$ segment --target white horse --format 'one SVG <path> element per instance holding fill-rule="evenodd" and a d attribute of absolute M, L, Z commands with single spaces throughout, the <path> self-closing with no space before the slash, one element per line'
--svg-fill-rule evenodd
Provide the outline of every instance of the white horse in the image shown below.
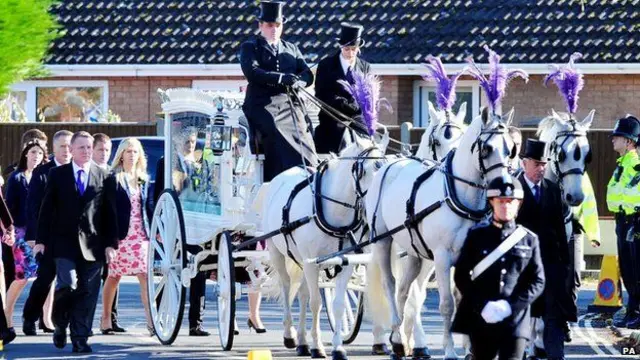
<path fill-rule="evenodd" d="M 429 123 L 422 136 L 421 141 L 415 156 L 421 159 L 426 159 L 436 161 L 441 161 L 448 154 L 450 150 L 457 148 L 459 144 L 466 127 L 463 122 L 466 116 L 467 102 L 463 102 L 460 106 L 456 115 L 449 111 L 443 110 L 436 110 L 432 103 L 428 100 Z"/>
<path fill-rule="evenodd" d="M 385 319 L 390 313 L 392 332 L 390 338 L 394 354 L 400 357 L 405 355 L 405 340 L 399 328 L 403 320 L 403 314 L 398 312 L 398 308 L 404 309 L 410 287 L 421 271 L 422 261 L 432 253 L 434 259 L 440 299 L 440 311 L 444 319 L 444 347 L 446 360 L 457 358 L 451 332 L 451 326 L 454 307 L 450 272 L 458 257 L 468 231 L 485 212 L 487 204 L 484 188 L 489 181 L 500 176 L 508 176 L 508 160 L 515 155 L 515 146 L 506 129 L 513 118 L 513 110 L 504 116 L 490 115 L 488 109 L 484 109 L 481 116 L 475 118 L 463 136 L 458 148 L 449 160 L 450 167 L 441 164 L 418 189 L 415 198 L 415 213 L 428 208 L 434 209 L 416 225 L 424 241 L 418 241 L 417 234 L 404 229 L 373 244 L 373 259 L 367 268 L 368 300 L 374 319 Z M 373 236 L 380 236 L 403 225 L 407 217 L 405 210 L 415 180 L 429 168 L 416 161 L 405 160 L 386 165 L 375 176 L 366 200 L 366 213 Z M 398 290 L 397 304 L 394 300 L 395 284 L 391 269 L 395 257 L 389 253 L 393 242 L 408 252 L 408 264 Z M 414 326 L 414 351 L 428 348 L 425 333 L 415 332 L 420 327 Z M 418 287 L 424 288 L 424 283 L 419 282 Z M 386 296 L 381 296 L 383 290 Z"/>
<path fill-rule="evenodd" d="M 317 193 L 317 177 L 312 177 L 309 181 L 309 185 L 300 190 L 290 203 L 289 219 L 293 221 L 307 217 L 316 217 L 304 225 L 292 230 L 289 239 L 281 234 L 270 238 L 268 247 L 272 263 L 280 282 L 281 294 L 284 305 L 284 345 L 289 348 L 296 347 L 295 339 L 296 333 L 292 326 L 291 305 L 292 284 L 290 274 L 291 270 L 303 270 L 304 276 L 299 294 L 301 316 L 297 333 L 297 355 L 310 355 L 315 358 L 326 357 L 321 339 L 320 324 L 321 296 L 318 285 L 319 275 L 319 267 L 314 263 L 304 261 L 338 252 L 342 242 L 344 247 L 350 246 L 349 240 L 341 240 L 327 233 L 327 226 L 334 229 L 349 227 L 358 216 L 364 221 L 361 202 L 375 173 L 384 163 L 384 154 L 390 137 L 386 132 L 379 146 L 372 140 L 357 137 L 340 153 L 340 157 L 329 160 L 322 175 L 321 192 Z M 308 172 L 299 168 L 292 168 L 274 178 L 270 183 L 263 209 L 263 230 L 270 231 L 281 228 L 283 224 L 283 211 L 295 186 L 308 178 Z M 353 265 L 343 266 L 336 277 L 335 297 L 333 301 L 333 312 L 335 320 L 332 355 L 334 359 L 346 359 L 346 352 L 342 344 L 341 329 L 343 322 L 345 297 L 348 283 L 353 271 Z M 313 342 L 310 351 L 306 341 L 305 312 L 309 296 L 313 320 L 311 332 Z M 378 343 L 384 343 L 382 328 L 376 330 Z M 325 222 L 319 225 L 317 219 L 322 218 Z M 316 204 L 321 204 L 322 211 L 316 208 Z M 298 266 L 286 265 L 294 261 Z M 362 232 L 362 225 L 358 231 Z"/>
<path fill-rule="evenodd" d="M 591 149 L 586 135 L 594 118 L 595 110 L 591 111 L 580 123 L 564 112 L 558 113 L 552 109 L 551 115 L 544 118 L 540 123 L 537 130 L 537 135 L 539 139 L 547 143 L 547 152 L 550 156 L 550 162 L 545 171 L 545 177 L 553 182 L 558 184 L 561 190 L 563 202 L 570 207 L 580 206 L 584 199 L 584 194 L 582 186 L 583 178 L 587 165 L 591 160 Z M 544 327 L 543 319 L 535 319 L 532 328 L 532 340 L 529 344 L 529 353 L 533 354 L 533 346 L 544 349 L 542 334 Z M 568 242 L 570 241 L 573 233 L 572 214 L 568 212 L 565 218 L 565 230 Z"/>

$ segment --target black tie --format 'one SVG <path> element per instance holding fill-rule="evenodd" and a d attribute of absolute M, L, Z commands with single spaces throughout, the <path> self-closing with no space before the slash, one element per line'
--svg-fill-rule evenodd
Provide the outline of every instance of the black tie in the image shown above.
<path fill-rule="evenodd" d="M 541 202 L 540 201 L 540 187 L 538 185 L 534 185 L 533 190 L 534 188 L 534 197 L 537 203 Z"/>
<path fill-rule="evenodd" d="M 346 77 L 347 81 L 351 84 L 354 84 L 354 80 L 353 75 L 352 68 L 350 65 L 347 70 Z"/>

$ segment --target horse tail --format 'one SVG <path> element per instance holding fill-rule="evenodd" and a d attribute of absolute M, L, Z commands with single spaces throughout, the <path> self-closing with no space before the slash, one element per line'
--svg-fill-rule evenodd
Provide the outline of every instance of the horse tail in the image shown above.
<path fill-rule="evenodd" d="M 365 314 L 370 315 L 369 320 L 387 329 L 391 328 L 392 319 L 391 318 L 391 305 L 388 300 L 386 295 L 386 291 L 384 287 L 382 270 L 377 261 L 373 261 L 367 265 L 367 290 L 365 294 L 365 301 L 366 309 Z M 382 254 L 382 256 L 390 256 L 392 273 L 395 279 L 402 278 L 403 270 L 394 247 L 392 244 L 390 254 Z M 373 253 L 373 258 L 376 259 L 376 254 L 386 248 L 374 246 Z"/>
<path fill-rule="evenodd" d="M 285 300 L 282 296 L 282 290 L 283 286 L 281 277 L 274 267 L 268 267 L 267 272 L 266 281 L 262 284 L 261 293 L 268 300 L 274 300 L 283 305 Z M 288 302 L 291 304 L 299 289 L 303 279 L 303 271 L 294 261 L 285 256 L 282 256 L 285 262 L 286 270 L 290 280 L 290 290 L 288 296 Z"/>

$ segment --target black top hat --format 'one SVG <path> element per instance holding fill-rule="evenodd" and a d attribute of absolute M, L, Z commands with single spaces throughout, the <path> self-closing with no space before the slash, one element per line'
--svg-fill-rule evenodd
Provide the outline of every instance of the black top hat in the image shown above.
<path fill-rule="evenodd" d="M 285 3 L 280 1 L 260 1 L 261 11 L 258 17 L 258 21 L 269 22 L 273 22 L 284 23 L 286 19 L 284 18 L 283 13 L 283 7 Z"/>
<path fill-rule="evenodd" d="M 523 188 L 519 180 L 515 179 L 511 175 L 503 177 L 499 177 L 491 181 L 488 186 L 487 193 L 487 198 L 501 197 L 506 198 L 511 198 L 522 199 L 524 196 Z"/>
<path fill-rule="evenodd" d="M 637 142 L 640 135 L 640 122 L 634 115 L 628 115 L 618 120 L 613 130 L 611 136 L 621 136 L 632 140 Z"/>
<path fill-rule="evenodd" d="M 363 30 L 363 26 L 359 24 L 353 23 L 341 23 L 341 31 L 340 38 L 336 38 L 341 46 L 364 46 L 365 41 L 361 38 Z"/>
<path fill-rule="evenodd" d="M 527 139 L 525 145 L 522 150 L 520 157 L 524 159 L 525 158 L 532 159 L 541 162 L 547 162 L 548 158 L 546 155 L 545 150 L 546 142 L 538 140 L 532 139 Z"/>

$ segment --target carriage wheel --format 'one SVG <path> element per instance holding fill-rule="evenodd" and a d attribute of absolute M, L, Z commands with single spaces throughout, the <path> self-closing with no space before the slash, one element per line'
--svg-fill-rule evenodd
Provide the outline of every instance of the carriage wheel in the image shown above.
<path fill-rule="evenodd" d="M 232 349 L 234 337 L 235 312 L 236 308 L 235 300 L 236 296 L 234 260 L 232 254 L 233 247 L 230 233 L 226 231 L 220 234 L 218 246 L 217 280 L 218 284 L 217 299 L 218 321 L 218 329 L 221 345 L 224 351 L 228 351 Z"/>
<path fill-rule="evenodd" d="M 185 254 L 186 242 L 185 225 L 181 206 L 176 193 L 172 189 L 167 189 L 162 192 L 155 209 L 151 226 L 147 268 L 148 282 L 147 287 L 150 311 L 156 335 L 163 345 L 170 345 L 175 341 L 181 326 L 185 304 L 186 291 L 182 284 L 182 271 L 186 266 L 186 258 Z"/>
<path fill-rule="evenodd" d="M 343 322 L 341 332 L 342 339 L 345 344 L 351 344 L 356 338 L 363 320 L 364 304 L 364 295 L 362 291 L 354 289 L 348 288 L 345 299 L 345 313 L 343 317 Z M 330 327 L 334 332 L 335 319 L 333 313 L 333 301 L 335 294 L 335 288 L 330 286 L 321 289 L 321 293 L 323 300 L 325 309 Z"/>

